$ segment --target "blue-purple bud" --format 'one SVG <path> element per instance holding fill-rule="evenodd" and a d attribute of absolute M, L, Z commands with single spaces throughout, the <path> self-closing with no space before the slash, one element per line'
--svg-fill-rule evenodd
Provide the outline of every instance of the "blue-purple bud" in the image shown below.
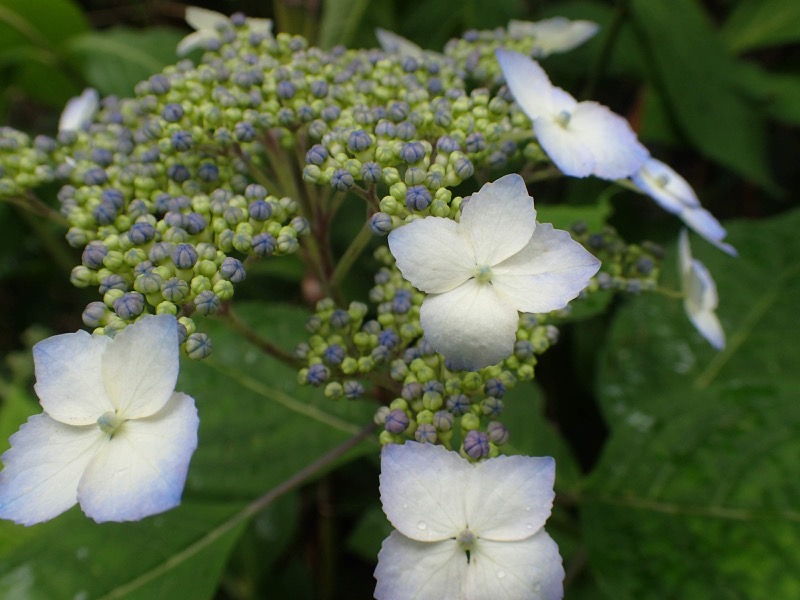
<path fill-rule="evenodd" d="M 113 289 L 124 291 L 128 291 L 128 285 L 124 277 L 118 274 L 112 274 L 105 277 L 101 280 L 98 288 L 101 295 Z"/>
<path fill-rule="evenodd" d="M 474 168 L 471 162 L 465 157 L 461 157 L 456 160 L 453 166 L 456 174 L 461 180 L 465 180 L 472 176 L 474 172 Z"/>
<path fill-rule="evenodd" d="M 183 269 L 190 269 L 194 266 L 198 259 L 198 255 L 197 252 L 192 244 L 184 243 L 176 245 L 171 255 L 172 261 L 176 268 Z"/>
<path fill-rule="evenodd" d="M 147 222 L 139 222 L 133 224 L 128 232 L 128 236 L 131 242 L 135 245 L 143 245 L 153 240 L 156 233 L 155 227 L 151 224 Z"/>
<path fill-rule="evenodd" d="M 362 164 L 361 171 L 361 176 L 365 183 L 370 184 L 375 184 L 381 181 L 382 177 L 382 169 L 380 165 L 373 161 L 369 161 Z"/>
<path fill-rule="evenodd" d="M 344 394 L 346 398 L 353 400 L 359 399 L 364 393 L 364 389 L 363 385 L 359 382 L 354 380 L 347 380 L 343 385 Z"/>
<path fill-rule="evenodd" d="M 189 283 L 176 277 L 174 277 L 163 282 L 161 286 L 161 292 L 164 299 L 176 304 L 180 305 L 188 298 L 190 291 Z"/>
<path fill-rule="evenodd" d="M 481 409 L 483 414 L 492 417 L 499 417 L 502 413 L 504 409 L 504 402 L 498 398 L 490 396 L 481 401 Z"/>
<path fill-rule="evenodd" d="M 441 410 L 434 413 L 432 423 L 435 428 L 440 431 L 449 431 L 452 429 L 454 422 L 454 415 L 446 410 Z"/>
<path fill-rule="evenodd" d="M 338 329 L 342 329 L 346 327 L 350 324 L 351 319 L 349 314 L 346 310 L 338 309 L 333 311 L 330 318 L 330 322 L 332 326 Z"/>
<path fill-rule="evenodd" d="M 105 148 L 94 148 L 91 153 L 91 160 L 97 164 L 102 167 L 106 167 L 113 162 L 113 153 L 109 150 Z"/>
<path fill-rule="evenodd" d="M 309 366 L 306 379 L 308 384 L 315 386 L 319 386 L 326 382 L 329 376 L 329 371 L 322 363 L 316 363 Z"/>
<path fill-rule="evenodd" d="M 345 169 L 341 168 L 335 170 L 330 180 L 331 187 L 339 191 L 346 191 L 353 187 L 354 183 L 355 183 L 353 175 Z"/>
<path fill-rule="evenodd" d="M 328 364 L 332 366 L 337 366 L 341 364 L 346 355 L 345 349 L 340 344 L 331 344 L 323 351 L 322 358 Z"/>
<path fill-rule="evenodd" d="M 108 182 L 108 176 L 106 172 L 103 168 L 99 167 L 95 167 L 88 169 L 84 176 L 84 183 L 87 185 L 102 185 Z"/>
<path fill-rule="evenodd" d="M 388 110 L 388 117 L 392 120 L 396 122 L 402 121 L 407 118 L 410 111 L 410 107 L 407 103 L 400 101 L 394 101 L 389 105 Z"/>
<path fill-rule="evenodd" d="M 96 301 L 88 304 L 82 314 L 83 323 L 90 328 L 94 328 L 102 326 L 109 314 L 108 307 L 102 302 Z"/>
<path fill-rule="evenodd" d="M 402 398 L 410 402 L 411 401 L 418 398 L 421 398 L 423 392 L 422 385 L 417 381 L 407 383 L 402 387 L 401 394 Z"/>
<path fill-rule="evenodd" d="M 401 140 L 407 141 L 411 140 L 417 136 L 417 131 L 415 125 L 409 121 L 403 121 L 397 125 L 396 130 L 396 136 Z"/>
<path fill-rule="evenodd" d="M 411 309 L 413 295 L 411 291 L 405 289 L 401 289 L 396 292 L 394 297 L 392 300 L 392 312 L 399 314 L 405 314 Z"/>
<path fill-rule="evenodd" d="M 157 264 L 164 262 L 166 259 L 170 258 L 174 249 L 173 243 L 165 242 L 156 242 L 150 249 L 148 253 L 148 257 L 152 263 Z"/>
<path fill-rule="evenodd" d="M 178 121 L 184 116 L 184 111 L 181 105 L 176 103 L 171 103 L 166 105 L 162 111 L 161 115 L 164 120 L 168 122 L 173 123 Z"/>
<path fill-rule="evenodd" d="M 486 147 L 486 141 L 483 135 L 479 132 L 473 132 L 466 137 L 465 144 L 467 152 L 474 153 L 484 150 Z"/>
<path fill-rule="evenodd" d="M 496 445 L 499 446 L 508 442 L 509 434 L 507 427 L 501 423 L 496 421 L 491 421 L 487 427 L 487 431 L 490 441 Z"/>
<path fill-rule="evenodd" d="M 221 277 L 234 283 L 239 283 L 245 280 L 246 274 L 243 263 L 238 259 L 231 257 L 226 257 L 221 264 L 219 271 Z"/>
<path fill-rule="evenodd" d="M 171 164 L 167 169 L 167 174 L 169 178 L 177 183 L 182 183 L 190 178 L 190 174 L 188 169 L 184 165 L 180 164 Z"/>
<path fill-rule="evenodd" d="M 396 131 L 396 126 L 391 122 L 386 120 L 382 120 L 377 123 L 375 130 L 375 135 L 383 137 L 391 138 L 395 137 Z"/>
<path fill-rule="evenodd" d="M 204 290 L 195 297 L 193 302 L 197 313 L 205 316 L 207 315 L 216 313 L 219 309 L 221 304 L 220 298 L 212 290 Z"/>
<path fill-rule="evenodd" d="M 506 387 L 505 386 L 500 379 L 493 378 L 486 381 L 485 388 L 485 395 L 497 398 L 502 398 L 506 391 Z"/>
<path fill-rule="evenodd" d="M 420 423 L 414 433 L 415 438 L 417 442 L 434 444 L 437 440 L 437 431 L 435 426 L 429 423 Z"/>
<path fill-rule="evenodd" d="M 408 209 L 420 211 L 429 207 L 432 201 L 432 197 L 430 192 L 424 185 L 416 185 L 408 188 L 405 197 L 405 204 Z"/>
<path fill-rule="evenodd" d="M 486 433 L 475 430 L 471 430 L 467 434 L 464 440 L 464 451 L 471 459 L 476 460 L 487 457 L 489 454 L 490 449 L 489 444 L 489 438 Z"/>
<path fill-rule="evenodd" d="M 102 242 L 96 241 L 91 241 L 85 248 L 82 254 L 81 259 L 83 265 L 91 269 L 97 270 L 103 267 L 103 261 L 109 250 Z"/>
<path fill-rule="evenodd" d="M 392 230 L 392 219 L 387 213 L 381 212 L 373 214 L 370 220 L 370 226 L 371 230 L 374 235 L 388 235 Z"/>
<path fill-rule="evenodd" d="M 409 424 L 409 417 L 403 410 L 395 409 L 390 412 L 386 417 L 385 424 L 385 429 L 391 433 L 395 434 L 399 434 L 406 430 Z"/>
<path fill-rule="evenodd" d="M 306 162 L 310 164 L 322 165 L 329 155 L 327 148 L 321 144 L 314 144 L 307 152 L 305 158 Z"/>
<path fill-rule="evenodd" d="M 207 334 L 201 333 L 193 333 L 186 338 L 185 349 L 188 357 L 197 360 L 206 358 L 212 353 L 212 343 Z"/>
<path fill-rule="evenodd" d="M 370 148 L 373 142 L 371 137 L 365 130 L 357 130 L 350 133 L 348 140 L 348 148 L 352 153 L 362 152 Z"/>
<path fill-rule="evenodd" d="M 454 394 L 449 396 L 446 402 L 447 410 L 457 417 L 465 414 L 470 411 L 470 400 L 465 394 Z"/>
<path fill-rule="evenodd" d="M 418 163 L 425 157 L 426 153 L 425 148 L 421 142 L 415 141 L 404 144 L 401 150 L 400 155 L 401 159 L 408 164 L 411 165 Z"/>
<path fill-rule="evenodd" d="M 159 74 L 150 77 L 148 81 L 148 85 L 150 92 L 156 95 L 163 95 L 170 91 L 171 87 L 170 81 L 166 76 Z"/>
<path fill-rule="evenodd" d="M 255 127 L 251 124 L 247 122 L 240 122 L 235 124 L 234 129 L 234 135 L 239 142 L 250 142 L 254 140 L 257 133 Z"/>
<path fill-rule="evenodd" d="M 440 137 L 437 141 L 436 146 L 437 150 L 442 153 L 451 153 L 460 150 L 460 146 L 458 142 L 454 138 L 445 135 Z"/>
<path fill-rule="evenodd" d="M 252 249 L 255 254 L 262 257 L 271 256 L 274 252 L 277 245 L 277 242 L 274 236 L 265 232 L 256 235 L 252 237 Z"/>
<path fill-rule="evenodd" d="M 218 167 L 214 164 L 210 162 L 204 162 L 199 165 L 197 173 L 200 179 L 206 182 L 211 182 L 216 181 L 219 177 L 219 171 Z"/>
<path fill-rule="evenodd" d="M 170 139 L 171 145 L 177 151 L 183 152 L 188 150 L 192 147 L 193 141 L 192 135 L 186 131 L 178 131 L 173 133 Z"/>
<path fill-rule="evenodd" d="M 279 98 L 284 99 L 289 99 L 293 98 L 296 93 L 296 87 L 291 81 L 285 80 L 284 81 L 280 81 L 276 87 L 276 93 Z"/>
<path fill-rule="evenodd" d="M 144 309 L 144 297 L 139 292 L 128 292 L 113 302 L 113 307 L 118 316 L 125 320 L 130 320 L 140 315 Z"/>

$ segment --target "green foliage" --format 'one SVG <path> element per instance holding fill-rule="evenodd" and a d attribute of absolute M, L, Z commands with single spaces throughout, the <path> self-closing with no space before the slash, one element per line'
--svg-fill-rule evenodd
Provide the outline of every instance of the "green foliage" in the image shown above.
<path fill-rule="evenodd" d="M 800 41 L 800 3 L 793 0 L 743 0 L 738 2 L 722 29 L 722 36 L 732 51 L 741 52 Z"/>
<path fill-rule="evenodd" d="M 729 336 L 726 350 L 716 353 L 693 333 L 677 302 L 646 297 L 630 303 L 615 321 L 604 358 L 597 392 L 613 434 L 591 479 L 581 507 L 592 570 L 611 598 L 722 597 L 754 599 L 797 596 L 800 590 L 795 574 L 800 563 L 800 531 L 796 509 L 800 491 L 795 475 L 800 423 L 796 394 L 800 364 L 792 348 L 798 333 L 795 300 L 800 293 L 796 256 L 799 249 L 795 233 L 800 221 L 800 211 L 758 224 L 741 222 L 730 225 L 730 239 L 742 255 L 735 261 L 710 248 L 695 248 L 716 278 L 721 299 L 719 314 Z"/>

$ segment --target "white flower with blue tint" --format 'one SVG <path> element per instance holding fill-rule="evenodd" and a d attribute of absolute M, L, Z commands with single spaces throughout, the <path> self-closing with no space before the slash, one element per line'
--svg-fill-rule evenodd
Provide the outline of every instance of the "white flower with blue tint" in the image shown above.
<path fill-rule="evenodd" d="M 678 244 L 680 277 L 684 296 L 683 302 L 685 311 L 692 323 L 699 332 L 715 349 L 722 350 L 725 346 L 725 334 L 715 312 L 718 305 L 718 298 L 716 285 L 707 268 L 698 260 L 693 258 L 686 229 L 682 229 Z"/>
<path fill-rule="evenodd" d="M 179 56 L 183 56 L 198 48 L 205 48 L 207 43 L 220 40 L 220 30 L 231 25 L 229 18 L 220 13 L 199 7 L 189 6 L 185 12 L 185 20 L 195 31 L 184 38 L 179 42 L 176 51 Z M 247 18 L 246 22 L 252 31 L 268 37 L 272 37 L 272 21 L 268 19 L 254 18 Z"/>
<path fill-rule="evenodd" d="M 459 223 L 447 218 L 425 217 L 395 229 L 389 236 L 389 247 L 404 278 L 427 295 L 420 309 L 420 319 L 425 337 L 436 351 L 443 354 L 452 368 L 473 370 L 497 363 L 512 354 L 518 326 L 518 312 L 545 313 L 563 308 L 585 288 L 601 263 L 566 232 L 536 222 L 536 210 L 520 175 L 512 174 L 485 185 L 464 205 Z"/>
<path fill-rule="evenodd" d="M 86 88 L 80 96 L 74 97 L 69 100 L 60 116 L 58 128 L 59 132 L 68 131 L 74 131 L 85 129 L 91 122 L 99 107 L 99 94 L 94 88 Z"/>
<path fill-rule="evenodd" d="M 730 255 L 736 256 L 737 252 L 731 245 L 723 242 L 727 232 L 715 217 L 702 207 L 694 191 L 687 181 L 672 169 L 661 161 L 651 158 L 631 178 L 635 185 L 644 193 L 648 195 L 664 209 L 678 216 L 688 226 L 706 240 Z"/>
<path fill-rule="evenodd" d="M 177 320 L 170 315 L 146 316 L 112 338 L 80 332 L 53 336 L 33 346 L 36 378 L 35 389 L 45 412 L 31 417 L 11 439 L 11 447 L 2 457 L 4 468 L 0 475 L 0 517 L 26 525 L 47 521 L 79 503 L 85 514 L 98 522 L 137 520 L 173 508 L 179 504 L 191 456 L 197 447 L 198 416 L 193 398 L 174 391 L 179 367 Z"/>
<path fill-rule="evenodd" d="M 555 17 L 535 22 L 512 20 L 508 23 L 507 30 L 510 36 L 515 39 L 533 38 L 535 45 L 532 53 L 538 57 L 543 58 L 551 54 L 570 51 L 585 42 L 596 34 L 599 29 L 599 25 L 593 22 L 585 20 L 570 20 L 563 17 Z"/>
<path fill-rule="evenodd" d="M 410 40 L 393 32 L 380 28 L 375 28 L 375 35 L 382 49 L 388 53 L 394 53 L 419 59 L 425 59 L 425 50 Z"/>
<path fill-rule="evenodd" d="M 531 119 L 538 142 L 551 160 L 566 176 L 585 177 L 591 175 L 610 180 L 629 177 L 642 167 L 649 153 L 640 143 L 626 120 L 601 104 L 589 101 L 577 102 L 569 93 L 551 84 L 547 75 L 538 63 L 520 53 L 498 49 L 496 55 L 511 93 L 522 111 Z"/>
<path fill-rule="evenodd" d="M 381 460 L 380 491 L 384 512 L 396 530 L 383 542 L 375 572 L 377 600 L 435 599 L 440 600 L 557 600 L 563 597 L 564 572 L 557 545 L 542 528 L 551 512 L 554 495 L 555 461 L 549 457 L 501 456 L 475 464 L 440 446 L 408 442 L 403 445 L 389 445 L 383 448 Z"/>

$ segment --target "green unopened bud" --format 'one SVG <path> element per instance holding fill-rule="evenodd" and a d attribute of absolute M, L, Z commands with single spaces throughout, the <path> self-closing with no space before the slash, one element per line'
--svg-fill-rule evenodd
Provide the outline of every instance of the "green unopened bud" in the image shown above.
<path fill-rule="evenodd" d="M 70 281 L 74 287 L 83 288 L 97 284 L 96 273 L 84 266 L 80 265 L 72 269 L 70 277 Z"/>
<path fill-rule="evenodd" d="M 461 417 L 461 428 L 466 431 L 474 430 L 478 428 L 480 424 L 480 418 L 476 415 L 471 412 L 466 414 Z"/>

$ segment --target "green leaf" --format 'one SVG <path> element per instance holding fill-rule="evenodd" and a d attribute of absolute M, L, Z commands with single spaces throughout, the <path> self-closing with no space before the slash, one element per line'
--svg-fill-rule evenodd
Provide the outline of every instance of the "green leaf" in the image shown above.
<path fill-rule="evenodd" d="M 650 63 L 652 75 L 681 131 L 703 154 L 758 184 L 774 194 L 779 190 L 772 177 L 766 159 L 764 121 L 738 90 L 737 65 L 695 0 L 673 0 L 667 3 L 649 0 L 633 0 L 630 6 Z"/>
<path fill-rule="evenodd" d="M 786 74 L 769 72 L 755 65 L 750 65 L 740 72 L 741 88 L 745 93 L 749 94 L 765 113 L 777 120 L 796 125 L 800 123 L 800 73 L 794 73 Z"/>
<path fill-rule="evenodd" d="M 66 49 L 77 64 L 81 64 L 81 69 L 89 84 L 105 95 L 131 96 L 137 83 L 162 70 L 164 66 L 175 62 L 175 49 L 184 34 L 176 30 L 165 28 L 152 28 L 145 30 L 136 30 L 120 27 L 106 30 L 87 32 L 68 41 Z"/>
<path fill-rule="evenodd" d="M 275 486 L 359 431 L 372 420 L 376 406 L 366 401 L 333 401 L 324 397 L 320 388 L 298 386 L 295 370 L 260 352 L 218 321 L 207 320 L 201 326 L 212 338 L 215 350 L 209 360 L 183 362 L 177 389 L 196 398 L 201 418 L 200 443 L 192 462 L 186 492 L 206 498 L 250 498 Z M 250 327 L 280 347 L 290 350 L 306 337 L 304 325 L 309 314 L 300 307 L 255 303 L 236 305 L 236 312 Z M 348 458 L 379 449 L 374 439 L 372 444 L 365 442 L 348 454 Z"/>
<path fill-rule="evenodd" d="M 800 250 L 796 232 L 800 224 L 800 210 L 761 222 L 739 222 L 728 225 L 730 242 L 740 251 L 740 259 L 730 259 L 712 247 L 696 243 L 693 250 L 716 278 L 720 299 L 719 315 L 728 335 L 727 349 L 717 353 L 697 335 L 683 314 L 680 301 L 651 296 L 638 298 L 620 311 L 613 325 L 607 351 L 602 359 L 598 393 L 612 435 L 580 501 L 591 567 L 608 596 L 616 599 L 683 598 L 739 598 L 753 600 L 800 596 L 797 572 L 800 567 L 800 483 L 795 475 L 800 446 L 800 404 L 796 401 L 800 379 L 800 358 L 794 349 L 800 332 L 796 315 L 796 300 L 800 295 L 800 266 L 795 258 Z"/>
<path fill-rule="evenodd" d="M 722 37 L 732 51 L 739 53 L 751 50 L 796 42 L 800 41 L 800 4 L 795 0 L 741 0 L 723 26 Z"/>
<path fill-rule="evenodd" d="M 556 205 L 540 204 L 536 205 L 537 213 L 537 221 L 544 223 L 551 223 L 554 228 L 568 230 L 574 223 L 581 221 L 585 223 L 590 231 L 601 231 L 613 211 L 609 198 L 622 189 L 612 186 L 607 193 L 603 193 L 596 204 L 582 205 L 576 205 L 560 204 Z"/>
<path fill-rule="evenodd" d="M 63 42 L 76 35 L 89 30 L 89 25 L 81 11 L 76 4 L 68 0 L 38 0 L 34 2 L 27 0 L 0 0 L 0 52 L 9 48 L 32 45 L 52 52 Z"/>
<path fill-rule="evenodd" d="M 367 8 L 370 4 L 370 0 L 323 0 L 323 11 L 319 35 L 319 45 L 324 49 L 328 49 L 338 44 L 349 45 L 355 34 Z"/>

